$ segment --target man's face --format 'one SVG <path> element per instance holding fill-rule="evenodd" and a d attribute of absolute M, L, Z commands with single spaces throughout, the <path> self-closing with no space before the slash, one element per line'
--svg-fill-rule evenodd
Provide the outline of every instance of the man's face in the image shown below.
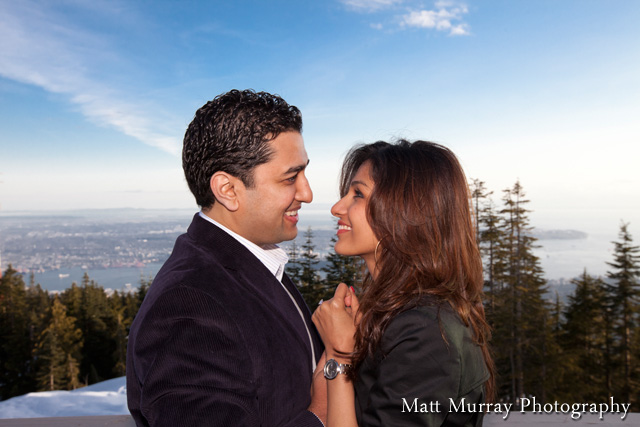
<path fill-rule="evenodd" d="M 295 132 L 284 132 L 269 143 L 273 151 L 272 159 L 268 162 L 255 167 L 253 171 L 253 178 L 254 184 L 252 188 L 244 188 L 239 195 L 239 206 L 238 213 L 241 217 L 239 234 L 258 245 L 272 244 L 294 239 L 297 234 L 298 211 L 303 203 L 311 203 L 313 195 L 305 174 L 305 169 L 308 163 L 308 158 L 301 133 Z"/>

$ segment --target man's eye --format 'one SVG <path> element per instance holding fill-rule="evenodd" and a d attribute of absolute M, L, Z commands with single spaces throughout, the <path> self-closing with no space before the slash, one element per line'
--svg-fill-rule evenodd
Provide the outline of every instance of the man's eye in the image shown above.
<path fill-rule="evenodd" d="M 286 181 L 287 181 L 292 183 L 296 181 L 297 175 L 295 175 L 291 177 L 286 179 Z"/>

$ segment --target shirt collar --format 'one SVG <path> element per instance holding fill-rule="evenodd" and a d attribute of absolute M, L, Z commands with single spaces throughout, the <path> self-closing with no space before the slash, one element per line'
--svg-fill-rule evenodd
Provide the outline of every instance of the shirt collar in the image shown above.
<path fill-rule="evenodd" d="M 281 248 L 274 244 L 259 246 L 229 229 L 200 211 L 199 216 L 218 227 L 234 238 L 245 247 L 260 260 L 271 273 L 281 282 L 284 272 L 284 268 L 289 259 L 285 251 Z"/>

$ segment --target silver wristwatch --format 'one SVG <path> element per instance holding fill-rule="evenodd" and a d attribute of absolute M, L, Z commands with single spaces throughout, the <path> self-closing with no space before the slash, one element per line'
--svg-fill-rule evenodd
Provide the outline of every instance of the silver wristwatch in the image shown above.
<path fill-rule="evenodd" d="M 324 369 L 324 375 L 326 379 L 331 380 L 335 379 L 338 374 L 347 374 L 352 368 L 352 364 L 343 364 L 339 363 L 334 359 L 329 359 L 326 363 Z"/>

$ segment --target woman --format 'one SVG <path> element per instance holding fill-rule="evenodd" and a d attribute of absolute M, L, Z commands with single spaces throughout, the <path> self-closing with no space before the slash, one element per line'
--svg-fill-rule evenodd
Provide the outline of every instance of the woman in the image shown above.
<path fill-rule="evenodd" d="M 378 142 L 353 148 L 344 161 L 340 184 L 341 200 L 333 206 L 331 213 L 339 219 L 335 251 L 342 255 L 362 257 L 368 270 L 363 283 L 363 291 L 359 301 L 353 290 L 341 283 L 333 299 L 320 305 L 312 317 L 325 343 L 327 363 L 324 372 L 317 371 L 314 381 L 327 380 L 328 402 L 328 426 L 399 426 L 482 425 L 482 412 L 478 404 L 489 400 L 493 394 L 493 366 L 487 344 L 490 334 L 484 315 L 482 300 L 483 277 L 481 260 L 476 244 L 466 178 L 455 156 L 445 147 L 425 141 L 408 142 L 403 140 L 395 144 Z"/>

